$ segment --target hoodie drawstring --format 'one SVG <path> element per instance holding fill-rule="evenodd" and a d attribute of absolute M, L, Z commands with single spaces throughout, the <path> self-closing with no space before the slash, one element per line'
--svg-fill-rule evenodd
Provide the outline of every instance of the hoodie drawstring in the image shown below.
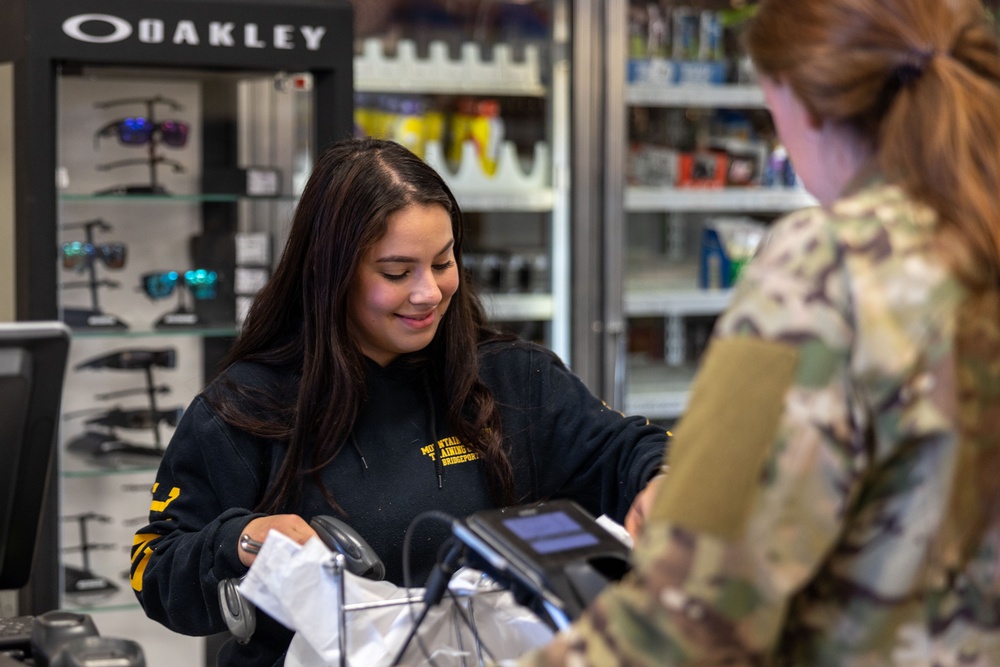
<path fill-rule="evenodd" d="M 355 438 L 353 431 L 352 431 L 349 437 L 354 449 L 358 455 L 362 463 L 365 470 L 368 471 L 368 465 L 361 449 Z"/>
<path fill-rule="evenodd" d="M 437 436 L 435 408 L 429 380 L 426 374 L 424 374 L 423 380 L 429 415 L 429 422 L 430 434 L 435 447 L 434 465 L 439 489 L 443 489 L 443 471 L 442 450 L 440 442 Z M 359 457 L 365 471 L 369 468 L 363 453 L 352 430 L 349 438 L 353 448 Z"/>

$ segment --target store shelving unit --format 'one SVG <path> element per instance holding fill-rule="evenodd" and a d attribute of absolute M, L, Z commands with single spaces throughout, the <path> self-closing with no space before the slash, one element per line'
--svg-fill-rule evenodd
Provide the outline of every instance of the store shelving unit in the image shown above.
<path fill-rule="evenodd" d="M 535 121 L 544 125 L 544 136 L 529 147 L 506 140 L 501 147 L 496 172 L 489 175 L 480 167 L 474 145 L 465 144 L 459 162 L 446 158 L 442 143 L 428 144 L 424 158 L 444 176 L 465 214 L 477 214 L 481 221 L 466 243 L 467 265 L 477 252 L 518 253 L 520 239 L 507 228 L 534 226 L 539 219 L 544 229 L 531 228 L 535 252 L 544 255 L 545 277 L 536 277 L 530 289 L 504 288 L 479 287 L 490 318 L 500 324 L 537 338 L 569 362 L 570 336 L 569 99 L 570 69 L 564 46 L 568 36 L 568 1 L 554 0 L 546 8 L 552 22 L 547 40 L 522 45 L 518 53 L 506 42 L 481 43 L 466 41 L 452 51 L 444 41 L 431 41 L 420 54 L 413 35 L 406 34 L 406 25 L 401 26 L 402 36 L 391 51 L 380 38 L 366 38 L 355 57 L 354 75 L 356 91 L 361 94 L 413 94 L 433 97 L 439 101 L 465 97 L 497 98 L 503 103 L 520 98 L 538 101 L 546 116 Z"/>
<path fill-rule="evenodd" d="M 139 65 L 79 65 L 56 68 L 56 151 L 59 179 L 56 249 L 81 242 L 84 229 L 95 226 L 92 246 L 108 243 L 123 249 L 124 261 L 113 267 L 92 256 L 88 263 L 95 271 L 101 300 L 98 315 L 85 290 L 74 289 L 81 273 L 58 264 L 57 313 L 75 330 L 66 382 L 60 440 L 61 608 L 93 614 L 99 624 L 137 639 L 149 654 L 184 656 L 185 663 L 197 661 L 210 651 L 201 638 L 179 638 L 142 615 L 128 579 L 128 553 L 134 532 L 146 522 L 158 462 L 181 412 L 212 376 L 239 329 L 240 303 L 269 276 L 298 198 L 298 185 L 307 178 L 320 136 L 347 136 L 350 127 L 332 128 L 328 111 L 317 106 L 316 76 L 309 72 L 297 73 L 298 87 L 290 86 L 283 70 L 205 67 L 145 68 Z M 144 102 L 163 98 L 171 102 L 169 119 L 188 128 L 183 146 L 154 145 L 156 134 L 140 146 L 114 136 L 94 146 L 94 129 L 142 115 Z M 149 186 L 143 154 L 169 159 L 178 169 L 164 169 L 156 184 L 165 192 L 104 193 L 121 183 Z M 122 368 L 99 360 L 145 353 L 164 358 L 152 368 L 129 360 Z M 230 178 L 250 169 L 277 177 L 260 187 Z M 84 532 L 68 517 L 81 514 L 95 518 Z M 343 118 L 351 105 L 349 93 L 339 104 Z M 100 165 L 118 163 L 124 167 L 105 171 Z M 188 271 L 204 271 L 204 284 Z M 108 109 L 107 100 L 124 102 Z M 142 422 L 153 414 L 153 427 Z"/>
<path fill-rule="evenodd" d="M 699 349 L 689 343 L 693 334 L 706 339 L 713 319 L 727 307 L 732 290 L 699 287 L 696 238 L 702 220 L 709 216 L 752 215 L 759 218 L 773 218 L 784 212 L 815 204 L 815 200 L 800 187 L 692 187 L 627 185 L 623 176 L 627 171 L 625 147 L 629 141 L 628 114 L 635 109 L 671 109 L 704 112 L 715 109 L 764 110 L 764 98 L 760 88 L 752 84 L 671 84 L 629 83 L 617 74 L 626 71 L 627 2 L 605 4 L 607 62 L 606 145 L 609 166 L 605 182 L 607 234 L 605 312 L 606 323 L 604 391 L 629 413 L 641 414 L 668 424 L 680 417 L 686 406 L 691 382 L 697 370 Z M 642 353 L 629 352 L 630 342 L 634 349 L 638 327 L 650 325 L 657 335 L 648 336 Z M 659 248 L 659 252 L 647 253 L 649 247 Z"/>
<path fill-rule="evenodd" d="M 127 579 L 128 555 L 134 532 L 146 522 L 159 450 L 166 446 L 179 413 L 213 375 L 239 328 L 240 302 L 269 272 L 314 156 L 321 147 L 351 134 L 352 96 L 351 8 L 346 0 L 242 4 L 172 1 L 135 7 L 99 0 L 87 2 L 24 1 L 0 30 L 0 62 L 9 74 L 15 141 L 11 173 L 17 245 L 17 319 L 64 319 L 73 329 L 56 460 L 32 582 L 22 593 L 18 613 L 29 614 L 60 607 L 94 614 L 103 635 L 134 638 L 145 648 L 147 664 L 199 664 L 204 657 L 204 641 L 177 636 L 142 615 Z M 231 42 L 209 27 L 222 19 L 263 32 L 233 30 Z M 94 456 L 107 443 L 131 445 L 126 455 Z M 116 354 L 152 353 L 155 362 L 113 360 Z M 288 32 L 285 21 L 314 30 L 308 48 L 302 34 Z"/>
<path fill-rule="evenodd" d="M 760 213 L 790 210 L 814 204 L 814 199 L 799 188 L 729 188 L 707 191 L 678 188 L 633 186 L 626 189 L 624 205 L 628 212 L 721 212 L 734 211 Z"/>

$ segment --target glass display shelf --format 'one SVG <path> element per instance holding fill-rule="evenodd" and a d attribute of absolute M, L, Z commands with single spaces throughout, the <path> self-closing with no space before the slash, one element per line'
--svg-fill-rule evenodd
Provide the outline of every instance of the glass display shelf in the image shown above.
<path fill-rule="evenodd" d="M 64 608 L 65 611 L 90 614 L 99 613 L 130 611 L 142 612 L 142 608 L 137 602 L 130 604 L 120 604 L 105 606 L 87 606 L 69 605 Z"/>
<path fill-rule="evenodd" d="M 464 211 L 516 211 L 539 212 L 551 211 L 555 203 L 555 194 L 553 188 L 542 188 L 534 190 L 484 191 L 464 189 L 459 185 L 454 188 L 456 197 Z M 61 194 L 60 201 L 66 202 L 78 202 L 163 204 L 215 202 L 226 203 L 249 202 L 284 202 L 297 203 L 298 195 L 256 196 L 221 194 L 136 195 Z"/>
<path fill-rule="evenodd" d="M 245 195 L 200 193 L 202 194 L 139 194 L 105 195 L 78 193 L 59 194 L 60 201 L 69 202 L 131 203 L 191 203 L 214 202 L 232 203 L 248 201 L 260 201 L 295 202 L 299 199 L 297 195 L 251 196 Z"/>
<path fill-rule="evenodd" d="M 240 330 L 234 325 L 230 327 L 223 326 L 217 327 L 158 329 L 123 329 L 77 328 L 72 329 L 74 338 L 107 338 L 128 339 L 171 336 L 178 336 L 212 338 L 236 337 Z"/>
<path fill-rule="evenodd" d="M 151 476 L 156 474 L 158 466 L 146 466 L 122 467 L 118 468 L 89 466 L 83 463 L 73 467 L 67 466 L 61 470 L 61 476 L 65 478 L 87 478 L 102 477 L 118 475 L 126 475 L 140 473 L 147 473 Z"/>
<path fill-rule="evenodd" d="M 490 318 L 500 321 L 519 320 L 539 320 L 552 318 L 554 308 L 552 294 L 505 294 L 481 293 L 480 296 Z M 137 339 L 168 336 L 178 336 L 200 338 L 219 338 L 236 337 L 240 330 L 234 325 L 230 327 L 221 327 L 157 329 L 125 329 L 73 328 L 73 337 L 84 339 Z"/>

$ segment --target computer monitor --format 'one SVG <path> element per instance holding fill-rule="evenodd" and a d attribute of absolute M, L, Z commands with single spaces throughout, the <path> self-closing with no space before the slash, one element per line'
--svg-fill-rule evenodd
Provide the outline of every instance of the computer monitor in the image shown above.
<path fill-rule="evenodd" d="M 57 483 L 47 477 L 54 450 L 60 416 L 61 401 L 70 342 L 70 329 L 60 322 L 0 322 L 0 590 L 18 589 L 26 585 L 30 575 L 47 483 Z"/>

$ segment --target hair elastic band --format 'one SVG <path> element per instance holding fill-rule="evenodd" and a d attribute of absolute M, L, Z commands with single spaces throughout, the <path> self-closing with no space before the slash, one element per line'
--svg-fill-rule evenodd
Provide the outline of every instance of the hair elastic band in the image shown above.
<path fill-rule="evenodd" d="M 913 52 L 910 59 L 897 67 L 894 72 L 894 77 L 901 86 L 906 86 L 911 84 L 921 77 L 930 61 L 932 60 L 936 53 L 932 48 L 922 51 Z"/>

